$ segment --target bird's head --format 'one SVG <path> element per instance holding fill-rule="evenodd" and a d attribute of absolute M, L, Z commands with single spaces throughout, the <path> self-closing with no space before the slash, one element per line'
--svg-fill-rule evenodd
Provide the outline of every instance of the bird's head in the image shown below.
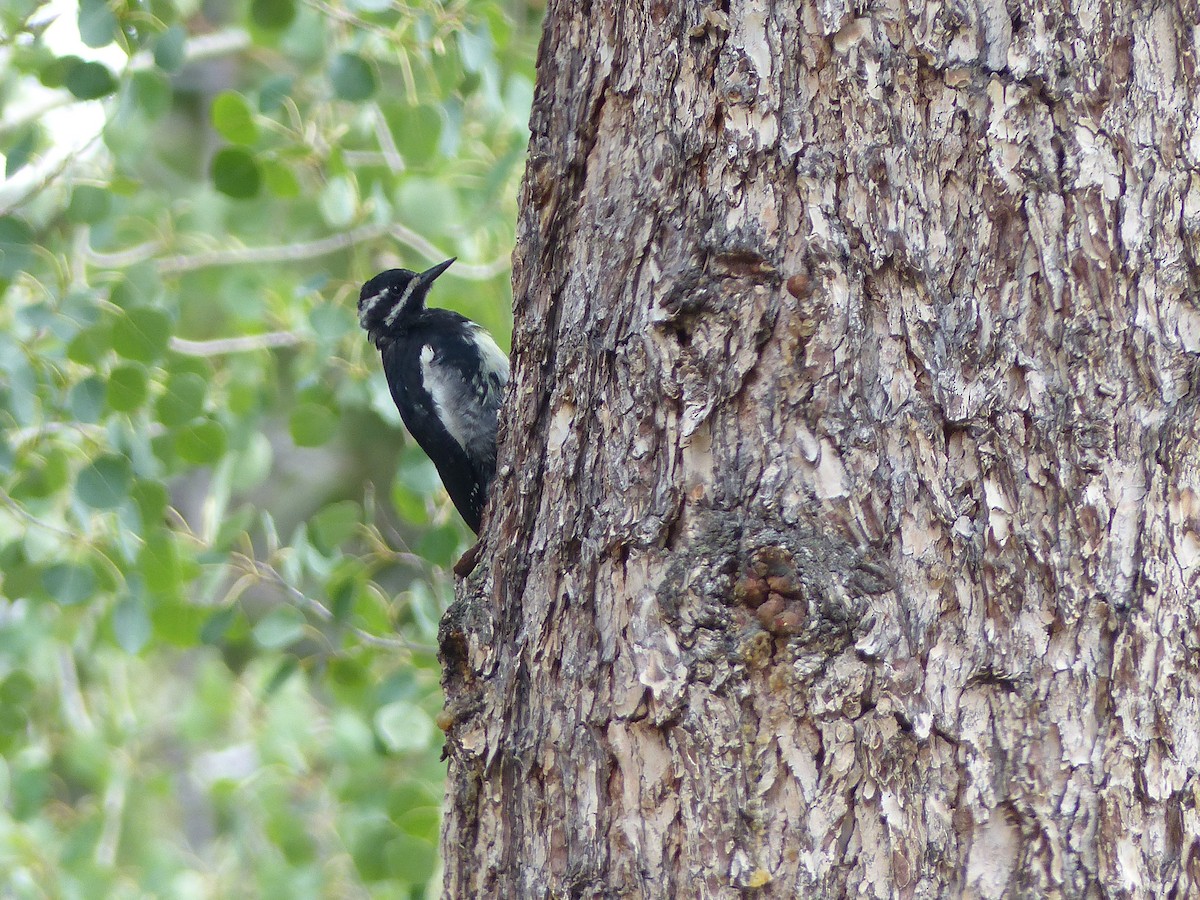
<path fill-rule="evenodd" d="M 402 319 L 424 309 L 426 296 L 433 281 L 454 262 L 456 258 L 452 258 L 419 273 L 406 269 L 390 269 L 379 274 L 367 281 L 361 289 L 358 304 L 359 322 L 377 345 L 383 340 Z"/>

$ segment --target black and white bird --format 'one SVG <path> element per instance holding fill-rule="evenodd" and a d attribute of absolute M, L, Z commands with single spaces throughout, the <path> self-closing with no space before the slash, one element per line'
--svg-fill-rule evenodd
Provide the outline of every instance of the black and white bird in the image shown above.
<path fill-rule="evenodd" d="M 404 269 L 387 270 L 364 283 L 358 303 L 359 322 L 381 352 L 384 371 L 393 399 L 409 432 L 433 462 L 452 501 L 470 528 L 478 535 L 488 490 L 496 469 L 497 414 L 509 376 L 509 360 L 489 333 L 481 326 L 458 313 L 444 309 L 424 307 L 431 284 L 456 260 L 452 258 L 420 273 Z"/>

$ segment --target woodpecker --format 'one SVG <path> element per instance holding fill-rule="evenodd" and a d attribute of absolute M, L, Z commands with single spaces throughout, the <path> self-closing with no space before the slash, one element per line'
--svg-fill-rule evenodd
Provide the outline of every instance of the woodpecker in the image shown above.
<path fill-rule="evenodd" d="M 358 303 L 359 322 L 381 353 L 386 382 L 407 429 L 434 464 L 453 503 L 470 528 L 478 535 L 488 490 L 496 468 L 497 415 L 509 374 L 509 359 L 484 327 L 451 310 L 424 307 L 431 284 L 455 261 L 453 257 L 421 273 L 393 268 L 373 277 L 362 286 Z"/>

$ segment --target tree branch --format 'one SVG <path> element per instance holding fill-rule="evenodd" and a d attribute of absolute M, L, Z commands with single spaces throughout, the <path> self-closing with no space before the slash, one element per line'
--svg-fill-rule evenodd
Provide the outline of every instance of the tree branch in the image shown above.
<path fill-rule="evenodd" d="M 232 353 L 249 352 L 264 349 L 298 345 L 306 342 L 307 338 L 294 332 L 276 331 L 256 335 L 199 341 L 195 341 L 174 337 L 170 338 L 170 348 L 176 352 L 190 356 L 209 357 Z"/>
<path fill-rule="evenodd" d="M 227 248 L 192 254 L 182 254 L 163 258 L 159 263 L 159 270 L 164 274 L 179 274 L 213 267 L 299 261 L 332 254 L 356 244 L 389 236 L 430 259 L 446 259 L 447 254 L 415 232 L 401 225 L 389 224 L 369 224 L 341 233 L 310 241 L 278 245 Z M 505 257 L 485 264 L 457 264 L 449 273 L 467 280 L 487 280 L 509 268 L 509 259 Z M 118 257 L 132 251 L 119 251 L 107 256 L 100 254 L 94 256 L 98 263 L 105 258 Z"/>

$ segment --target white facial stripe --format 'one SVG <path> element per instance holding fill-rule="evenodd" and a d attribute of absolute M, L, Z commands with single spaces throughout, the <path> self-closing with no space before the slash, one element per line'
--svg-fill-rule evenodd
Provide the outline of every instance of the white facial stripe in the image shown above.
<path fill-rule="evenodd" d="M 416 288 L 419 280 L 416 276 L 409 280 L 399 300 L 388 313 L 385 319 L 385 326 L 389 328 L 392 326 L 407 302 Z"/>
<path fill-rule="evenodd" d="M 366 328 L 366 323 L 371 311 L 391 293 L 391 289 L 386 287 L 368 298 L 362 305 L 359 310 L 359 316 L 360 326 Z"/>

